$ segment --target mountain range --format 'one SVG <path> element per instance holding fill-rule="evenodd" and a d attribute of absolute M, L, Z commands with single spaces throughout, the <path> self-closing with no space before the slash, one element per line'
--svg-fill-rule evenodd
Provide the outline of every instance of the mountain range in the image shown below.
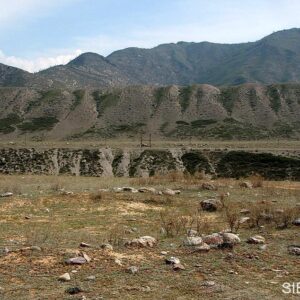
<path fill-rule="evenodd" d="M 274 33 L 256 42 L 237 44 L 193 43 L 181 42 L 174 44 L 164 44 L 151 49 L 129 48 L 114 52 L 106 57 L 93 53 L 84 53 L 65 65 L 56 66 L 33 74 L 13 67 L 0 64 L 0 135 L 12 139 L 23 138 L 24 134 L 30 139 L 94 139 L 124 137 L 138 137 L 141 133 L 150 134 L 159 138 L 187 138 L 194 136 L 203 138 L 234 139 L 300 138 L 300 29 L 291 29 Z"/>
<path fill-rule="evenodd" d="M 0 86 L 30 87 L 39 89 L 54 88 L 76 89 L 81 88 L 97 88 L 136 85 L 152 85 L 161 86 L 174 84 L 178 85 L 209 84 L 217 86 L 230 85 L 237 85 L 245 83 L 257 83 L 268 84 L 300 81 L 300 29 L 295 28 L 276 32 L 258 41 L 238 44 L 222 44 L 206 42 L 195 43 L 191 42 L 182 42 L 167 44 L 163 44 L 151 49 L 132 48 L 116 51 L 106 57 L 93 53 L 84 53 L 67 64 L 52 67 L 34 74 L 12 67 L 0 64 Z"/>

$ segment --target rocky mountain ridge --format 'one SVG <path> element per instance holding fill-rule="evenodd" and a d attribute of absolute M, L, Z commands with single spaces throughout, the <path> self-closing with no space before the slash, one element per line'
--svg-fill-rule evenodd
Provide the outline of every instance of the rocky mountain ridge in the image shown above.
<path fill-rule="evenodd" d="M 93 53 L 84 53 L 65 65 L 55 66 L 37 73 L 33 74 L 11 67 L 0 64 L 0 86 L 10 86 L 40 88 L 66 88 L 70 89 L 87 88 L 97 88 L 136 85 L 178 85 L 209 84 L 217 86 L 228 85 L 237 85 L 249 82 L 267 84 L 300 81 L 300 29 L 294 28 L 273 33 L 258 41 L 239 44 L 221 44 L 205 42 L 196 43 L 190 42 L 182 42 L 160 45 L 151 49 L 131 48 L 116 51 L 106 57 Z"/>

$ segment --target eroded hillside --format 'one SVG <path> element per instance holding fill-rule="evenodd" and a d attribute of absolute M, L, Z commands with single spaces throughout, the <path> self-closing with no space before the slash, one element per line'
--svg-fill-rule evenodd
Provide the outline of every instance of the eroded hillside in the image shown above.
<path fill-rule="evenodd" d="M 171 137 L 186 138 L 193 136 L 204 138 L 243 139 L 253 139 L 283 137 L 288 138 L 299 137 L 300 129 L 300 84 L 285 84 L 264 86 L 259 84 L 247 84 L 238 86 L 217 88 L 209 85 L 195 85 L 182 87 L 173 85 L 167 87 L 133 86 L 118 88 L 67 90 L 63 89 L 41 90 L 22 88 L 0 88 L 0 130 L 1 136 L 14 139 L 23 138 L 25 133 L 28 138 L 43 139 L 65 139 L 130 137 L 137 136 L 141 133 L 150 133 L 155 137 Z"/>

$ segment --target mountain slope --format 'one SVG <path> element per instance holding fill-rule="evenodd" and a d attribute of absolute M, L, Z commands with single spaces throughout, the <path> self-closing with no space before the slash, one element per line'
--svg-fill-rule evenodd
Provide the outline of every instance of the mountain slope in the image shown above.
<path fill-rule="evenodd" d="M 138 136 L 141 132 L 150 133 L 157 138 L 168 137 L 187 138 L 192 135 L 203 138 L 244 139 L 254 139 L 274 137 L 300 137 L 300 84 L 263 85 L 259 84 L 245 84 L 243 85 L 219 88 L 209 85 L 175 86 L 158 87 L 138 85 L 121 88 L 89 89 L 70 90 L 54 89 L 44 91 L 26 88 L 0 88 L 0 134 L 5 135 L 10 138 L 21 138 L 25 132 L 30 138 L 75 139 L 125 137 Z"/>

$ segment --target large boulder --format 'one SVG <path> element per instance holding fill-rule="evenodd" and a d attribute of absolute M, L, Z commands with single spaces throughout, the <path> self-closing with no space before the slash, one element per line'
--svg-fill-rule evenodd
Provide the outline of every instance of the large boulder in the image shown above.
<path fill-rule="evenodd" d="M 232 233 L 224 232 L 226 233 L 222 233 L 222 235 L 224 243 L 228 244 L 229 245 L 235 245 L 240 243 L 241 241 L 239 237 L 238 236 L 238 235 Z"/>
<path fill-rule="evenodd" d="M 214 234 L 207 235 L 202 238 L 203 242 L 205 243 L 211 247 L 217 247 L 221 246 L 224 242 L 223 236 L 221 234 L 217 233 L 212 233 Z"/>
<path fill-rule="evenodd" d="M 206 190 L 216 191 L 217 190 L 217 186 L 213 184 L 208 182 L 204 182 L 203 184 L 202 182 L 201 189 Z"/>
<path fill-rule="evenodd" d="M 222 207 L 222 202 L 216 199 L 205 199 L 207 200 L 202 200 L 200 203 L 202 210 L 210 212 L 218 211 L 217 210 Z"/>

